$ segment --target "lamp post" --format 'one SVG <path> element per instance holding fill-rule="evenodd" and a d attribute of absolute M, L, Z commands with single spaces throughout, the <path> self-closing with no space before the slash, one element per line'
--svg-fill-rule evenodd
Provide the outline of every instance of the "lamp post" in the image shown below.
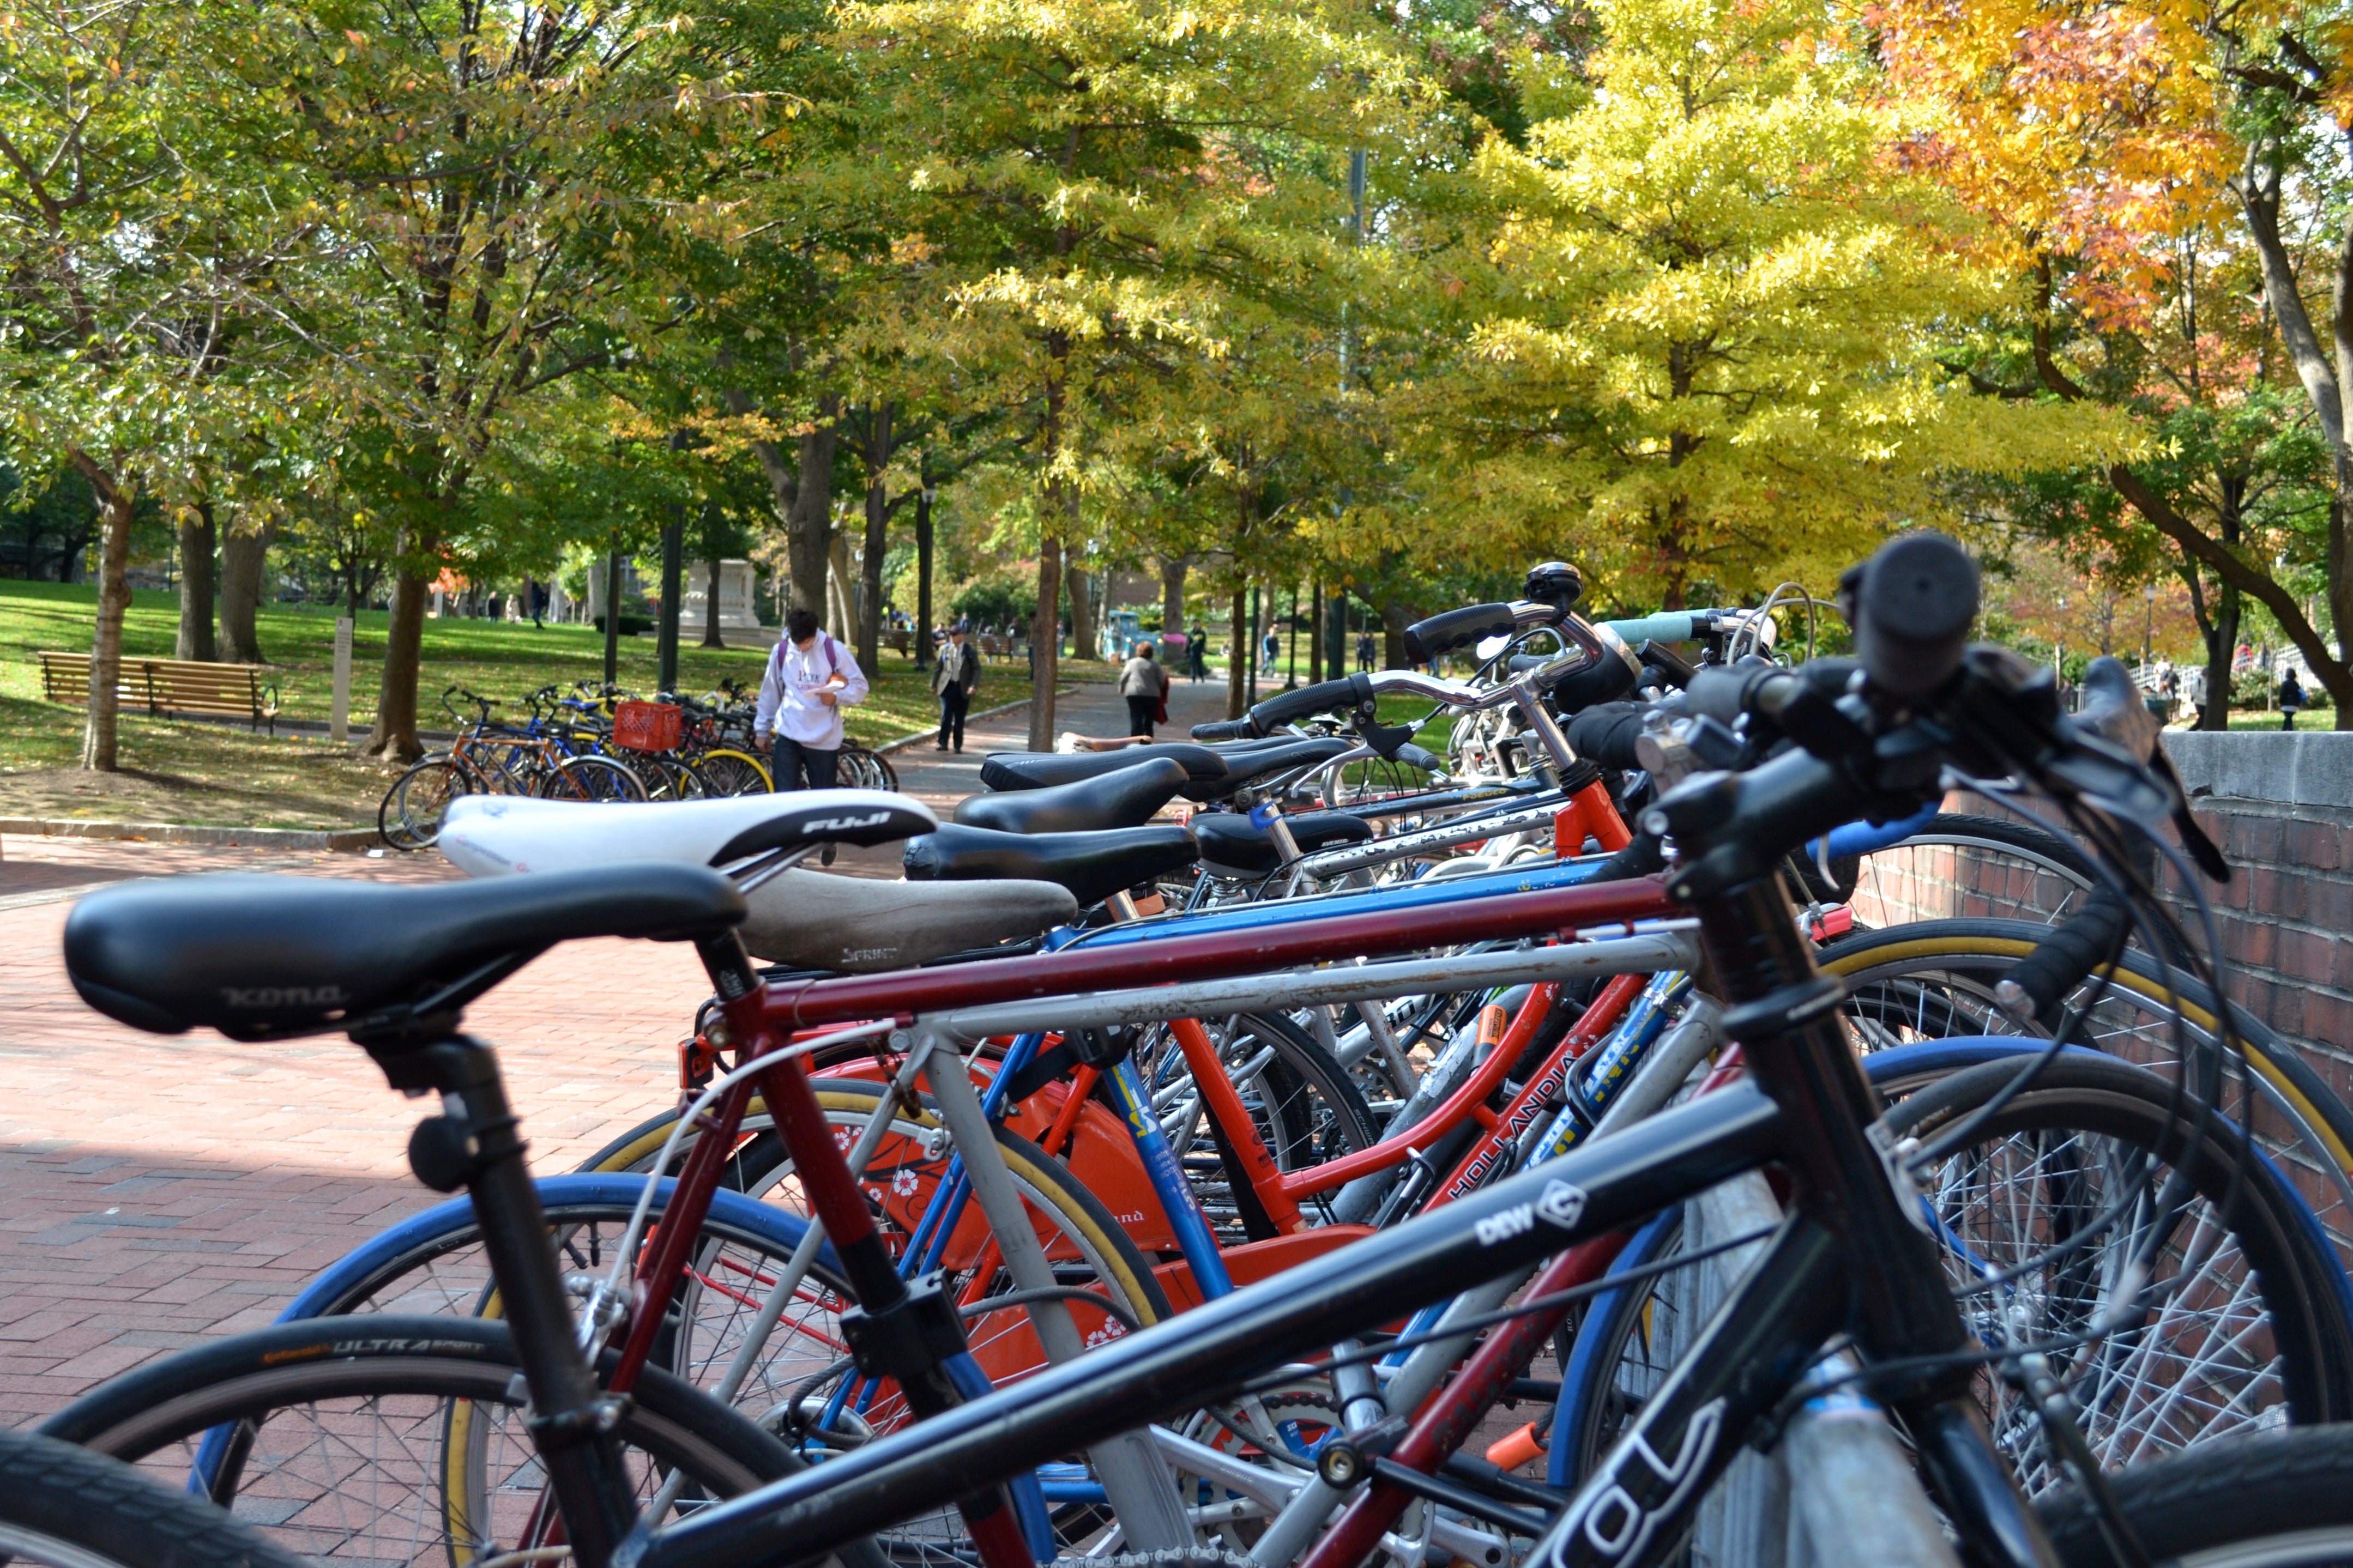
<path fill-rule="evenodd" d="M 2153 610 L 2158 593 L 2158 586 L 2152 583 L 2145 586 L 2146 613 L 2145 620 L 2144 652 L 2142 665 L 2144 671 L 2150 666 L 2153 655 Z"/>

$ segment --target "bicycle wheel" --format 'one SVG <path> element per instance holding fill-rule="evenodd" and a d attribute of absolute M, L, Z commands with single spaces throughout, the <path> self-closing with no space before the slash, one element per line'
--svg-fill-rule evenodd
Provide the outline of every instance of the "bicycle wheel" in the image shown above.
<path fill-rule="evenodd" d="M 2353 1429 L 2340 1427 L 2265 1435 L 2131 1468 L 2112 1479 L 2112 1492 L 2120 1511 L 2154 1558 L 2184 1568 L 2309 1568 L 2353 1562 Z M 2067 1491 L 2039 1500 L 2037 1509 L 2064 1568 L 2110 1568 L 2116 1560 L 2092 1501 L 2078 1491 Z"/>
<path fill-rule="evenodd" d="M 1293 1172 L 1334 1160 L 1377 1142 L 1376 1123 L 1360 1089 L 1331 1054 L 1290 1019 L 1268 1015 L 1200 1020 L 1260 1138 L 1281 1172 Z M 1135 1049 L 1135 1067 L 1166 1136 L 1183 1162 L 1198 1199 L 1226 1244 L 1269 1238 L 1279 1233 L 1259 1200 L 1227 1131 L 1208 1116 L 1187 1061 L 1167 1027 L 1150 1030 Z"/>
<path fill-rule="evenodd" d="M 616 758 L 637 777 L 649 801 L 670 801 L 705 798 L 711 793 L 702 776 L 693 768 L 672 754 L 658 752 L 628 752 Z"/>
<path fill-rule="evenodd" d="M 424 850 L 437 843 L 442 819 L 450 800 L 480 791 L 479 784 L 465 766 L 445 756 L 425 758 L 406 770 L 389 789 L 379 808 L 379 833 L 389 847 L 403 851 Z"/>
<path fill-rule="evenodd" d="M 2015 819 L 1939 812 L 1924 829 L 1893 847 L 1860 857 L 1852 868 L 1833 862 L 1841 885 L 1853 884 L 1847 900 L 1858 921 L 1876 929 L 1952 916 L 2016 918 L 2044 925 L 2057 924 L 2080 909 L 2095 882 L 2092 864 L 2073 841 L 2054 832 Z"/>
<path fill-rule="evenodd" d="M 897 793 L 899 787 L 897 776 L 888 759 L 874 752 L 853 744 L 846 744 L 841 748 L 839 759 L 841 786 Z"/>
<path fill-rule="evenodd" d="M 1822 968 L 1845 979 L 1850 994 L 1844 1007 L 1859 1047 L 1867 1051 L 1959 1035 L 2048 1038 L 2047 1030 L 2021 1026 L 1994 1005 L 1993 990 L 2008 969 L 2031 952 L 2044 934 L 2043 927 L 2020 920 L 1933 921 L 1843 938 L 1822 951 Z M 2253 1120 L 2259 1143 L 2281 1164 L 2332 1238 L 2341 1260 L 2353 1259 L 2353 1113 L 2296 1048 L 2235 1006 L 2230 1016 L 2253 1073 Z M 2128 952 L 2112 974 L 2106 993 L 2078 1031 L 2081 1042 L 2113 1056 L 2168 1073 L 2178 1070 L 2184 1038 L 2195 1053 L 2211 1048 L 2221 1032 L 2221 1013 L 2211 993 L 2175 972 L 2168 984 L 2165 970 L 2141 952 Z M 2236 1081 L 2222 1109 L 2234 1117 L 2242 1111 Z M 2068 999 L 2076 1007 L 2089 1000 L 2089 983 Z"/>
<path fill-rule="evenodd" d="M 766 765 L 749 752 L 733 749 L 721 749 L 703 753 L 694 763 L 712 795 L 732 796 L 771 793 L 774 780 Z"/>
<path fill-rule="evenodd" d="M 2116 1205 L 2122 1214 L 2099 1244 L 2029 1269 L 2006 1290 L 1966 1297 L 1963 1307 L 1987 1342 L 2048 1343 L 2078 1332 L 2106 1310 L 2128 1258 L 2153 1254 L 2151 1314 L 2091 1347 L 2052 1352 L 2095 1450 L 2111 1468 L 2281 1424 L 2341 1420 L 2353 1403 L 2353 1310 L 2307 1209 L 2262 1160 L 2242 1164 L 2230 1130 L 2209 1123 L 2191 1140 L 2174 1119 L 2170 1086 L 2145 1070 L 2084 1052 L 2062 1058 L 1967 1143 L 1917 1178 L 1957 1289 L 2031 1261 Z M 1565 1367 L 1551 1472 L 1559 1485 L 1590 1472 L 1693 1342 L 1721 1293 L 1712 1274 L 1684 1271 L 1598 1298 L 1579 1327 Z M 1892 1138 L 1931 1138 L 1989 1100 L 2014 1076 L 2019 1056 L 1937 1079 L 1899 1103 L 1887 1118 Z M 2036 1420 L 1999 1383 L 1980 1378 L 1979 1390 L 2000 1445 L 2031 1490 L 2044 1490 L 2059 1479 Z M 1672 1257 L 1684 1248 L 1683 1215 L 1671 1210 L 1640 1234 L 1612 1267 L 1620 1272 Z M 2167 1207 L 2155 1203 L 2169 1172 L 2181 1170 L 2192 1195 Z M 1904 1081 L 1912 1063 L 1899 1052 L 1872 1063 L 1875 1079 Z"/>
<path fill-rule="evenodd" d="M 338 1336 L 315 1321 L 282 1324 L 187 1350 L 103 1384 L 42 1424 L 41 1432 L 130 1463 L 165 1483 L 201 1490 L 283 1550 L 324 1561 L 464 1568 L 532 1540 L 545 1520 L 544 1474 L 525 1427 L 527 1397 L 506 1324 L 479 1318 L 372 1317 L 364 1334 Z M 685 1481 L 665 1517 L 681 1517 L 802 1468 L 791 1451 L 769 1432 L 659 1371 L 648 1369 L 627 1401 L 617 1432 L 635 1496 L 649 1502 L 675 1470 Z"/>
<path fill-rule="evenodd" d="M 643 783 L 626 765 L 602 756 L 575 756 L 564 759 L 537 782 L 534 792 L 540 798 L 603 804 L 645 801 L 648 797 Z"/>
<path fill-rule="evenodd" d="M 37 1568 L 301 1568 L 301 1561 L 207 1504 L 142 1477 L 128 1466 L 65 1441 L 0 1428 L 0 1559 Z"/>

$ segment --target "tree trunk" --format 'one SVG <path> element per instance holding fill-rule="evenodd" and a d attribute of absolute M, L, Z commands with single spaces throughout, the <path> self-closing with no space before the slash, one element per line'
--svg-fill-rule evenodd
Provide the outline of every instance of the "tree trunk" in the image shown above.
<path fill-rule="evenodd" d="M 2206 685 L 2209 700 L 2198 727 L 2207 731 L 2227 731 L 2233 665 L 2242 616 L 2240 594 L 2232 585 L 2223 583 L 2219 593 L 2214 627 L 2207 637 L 2207 668 Z"/>
<path fill-rule="evenodd" d="M 1082 659 L 1092 659 L 1099 657 L 1092 575 L 1077 563 L 1077 554 L 1065 547 L 1064 578 L 1071 605 L 1072 658 Z"/>
<path fill-rule="evenodd" d="M 1232 594 L 1229 626 L 1228 689 L 1225 718 L 1229 721 L 1240 719 L 1248 707 L 1247 693 L 1248 668 L 1245 656 L 1245 645 L 1250 636 L 1248 628 L 1248 589 L 1239 582 Z"/>
<path fill-rule="evenodd" d="M 710 552 L 711 558 L 707 564 L 706 607 L 702 647 L 716 648 L 724 647 L 721 626 L 721 588 L 723 574 L 720 552 L 714 549 Z"/>
<path fill-rule="evenodd" d="M 90 460 L 77 454 L 75 461 L 98 497 L 102 520 L 97 612 L 89 679 L 87 719 L 79 765 L 86 770 L 113 772 L 119 768 L 118 721 L 122 626 L 131 598 L 126 569 L 135 501 L 134 489 L 115 484 L 113 477 Z"/>
<path fill-rule="evenodd" d="M 1185 589 L 1189 563 L 1184 557 L 1163 558 L 1160 566 L 1164 638 L 1167 634 L 1185 630 Z"/>
<path fill-rule="evenodd" d="M 1380 606 L 1383 627 L 1383 647 L 1384 667 L 1389 668 L 1403 668 L 1408 667 L 1403 633 L 1414 617 L 1407 605 L 1392 598 Z"/>
<path fill-rule="evenodd" d="M 1050 751 L 1054 738 L 1054 707 L 1060 648 L 1060 608 L 1063 553 L 1061 538 L 1050 532 L 1040 538 L 1039 563 L 1038 602 L 1030 628 L 1032 668 L 1028 746 L 1032 751 Z M 1060 481 L 1050 484 L 1046 500 L 1049 519 L 1075 521 L 1076 497 L 1065 496 Z"/>
<path fill-rule="evenodd" d="M 1246 696 L 1252 706 L 1259 700 L 1259 683 L 1261 675 L 1261 598 L 1260 587 L 1253 584 L 1250 591 L 1248 605 L 1248 634 L 1246 649 L 1241 644 L 1237 644 L 1237 656 L 1246 658 L 1247 672 Z"/>
<path fill-rule="evenodd" d="M 267 662 L 258 641 L 258 610 L 262 597 L 269 529 L 242 529 L 231 523 L 220 539 L 221 577 L 219 596 L 220 658 L 224 663 L 259 664 Z"/>
<path fill-rule="evenodd" d="M 834 533 L 831 511 L 831 488 L 837 432 L 829 417 L 799 438 L 797 477 L 787 515 L 790 605 L 823 615 L 827 607 L 827 587 Z"/>
<path fill-rule="evenodd" d="M 871 675 L 880 668 L 881 632 L 882 617 L 882 577 L 886 556 L 889 513 L 884 476 L 871 472 L 865 490 L 863 553 L 860 564 L 861 596 L 858 622 L 858 653 L 861 668 Z"/>
<path fill-rule="evenodd" d="M 176 529 L 180 567 L 179 620 L 174 657 L 180 659 L 208 662 L 216 660 L 215 601 L 216 529 L 209 501 L 200 504 L 192 514 L 183 513 Z"/>
<path fill-rule="evenodd" d="M 829 541 L 828 590 L 824 626 L 838 638 L 855 637 L 855 618 L 849 585 L 853 578 L 846 538 L 836 531 Z"/>
<path fill-rule="evenodd" d="M 1321 584 L 1311 584 L 1310 597 L 1310 660 L 1309 685 L 1316 685 L 1324 681 L 1325 636 L 1326 599 Z"/>
<path fill-rule="evenodd" d="M 919 574 L 917 624 L 914 644 L 917 668 L 928 668 L 932 656 L 931 632 L 934 626 L 933 575 L 934 543 L 932 505 L 934 491 L 927 486 L 918 492 L 915 525 Z"/>
<path fill-rule="evenodd" d="M 431 579 L 421 574 L 402 568 L 396 575 L 388 618 L 386 648 L 375 726 L 360 753 L 406 765 L 424 753 L 417 733 L 418 685 L 421 664 L 421 639 Z"/>

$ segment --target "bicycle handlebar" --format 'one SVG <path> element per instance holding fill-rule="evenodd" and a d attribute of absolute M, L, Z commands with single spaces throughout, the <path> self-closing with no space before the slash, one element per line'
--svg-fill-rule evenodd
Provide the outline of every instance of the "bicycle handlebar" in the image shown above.
<path fill-rule="evenodd" d="M 1923 531 L 1897 537 L 1841 577 L 1838 600 L 1853 631 L 1857 656 L 1875 689 L 1899 699 L 1924 697 L 1940 688 L 1959 667 L 1980 602 L 1977 564 L 1957 542 L 1944 535 Z"/>

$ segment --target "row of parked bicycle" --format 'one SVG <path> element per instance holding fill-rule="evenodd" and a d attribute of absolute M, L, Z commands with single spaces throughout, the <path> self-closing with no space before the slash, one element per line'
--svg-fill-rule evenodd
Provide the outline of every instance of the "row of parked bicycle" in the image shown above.
<path fill-rule="evenodd" d="M 90 1005 L 137 1027 L 267 1040 L 341 1030 L 404 1092 L 440 1096 L 408 1146 L 419 1179 L 457 1197 L 381 1235 L 312 1281 L 275 1326 L 162 1358 L 79 1399 L 42 1429 L 213 1500 L 241 1521 L 243 1553 L 483 1568 L 739 1568 L 778 1563 L 1240 1568 L 1809 1562 L 2014 1565 L 2353 1561 L 2353 1115 L 2298 1050 L 2226 1005 L 2198 879 L 2227 872 L 2184 803 L 2122 667 L 2096 665 L 2070 718 L 2046 669 L 1968 640 L 1978 575 L 1957 545 L 1925 533 L 1894 540 L 1841 583 L 1856 657 L 1783 663 L 1763 609 L 1588 621 L 1571 568 L 1537 567 L 1520 601 L 1463 608 L 1412 628 L 1417 661 L 1470 649 L 1473 679 L 1382 671 L 1286 693 L 1184 742 L 1069 755 L 996 754 L 950 823 L 903 795 L 860 790 L 610 805 L 474 792 L 446 805 L 437 842 L 469 881 L 423 888 L 238 877 L 129 884 L 81 900 L 65 933 L 68 971 Z M 598 935 L 691 943 L 712 990 L 680 1045 L 680 1092 L 573 1173 L 533 1175 L 492 1047 L 461 1032 L 464 1009 L 553 944 Z M 801 869 L 827 845 L 905 843 L 902 882 Z M 2042 802 L 2052 821 L 1944 814 L 1947 785 Z M 1456 715 L 1440 757 L 1381 712 L 1408 694 Z"/>
<path fill-rule="evenodd" d="M 754 734 L 754 701 L 732 679 L 700 699 L 662 692 L 649 701 L 616 686 L 577 683 L 568 695 L 551 683 L 522 698 L 520 719 L 500 719 L 501 702 L 453 684 L 443 692 L 440 704 L 457 731 L 449 745 L 420 759 L 394 781 L 379 808 L 379 830 L 387 846 L 410 851 L 432 847 L 449 801 L 470 794 L 522 796 L 588 804 L 679 801 L 766 794 L 775 788 L 771 767 Z M 897 777 L 887 758 L 855 743 L 843 744 L 839 776 L 851 787 L 895 791 Z"/>

